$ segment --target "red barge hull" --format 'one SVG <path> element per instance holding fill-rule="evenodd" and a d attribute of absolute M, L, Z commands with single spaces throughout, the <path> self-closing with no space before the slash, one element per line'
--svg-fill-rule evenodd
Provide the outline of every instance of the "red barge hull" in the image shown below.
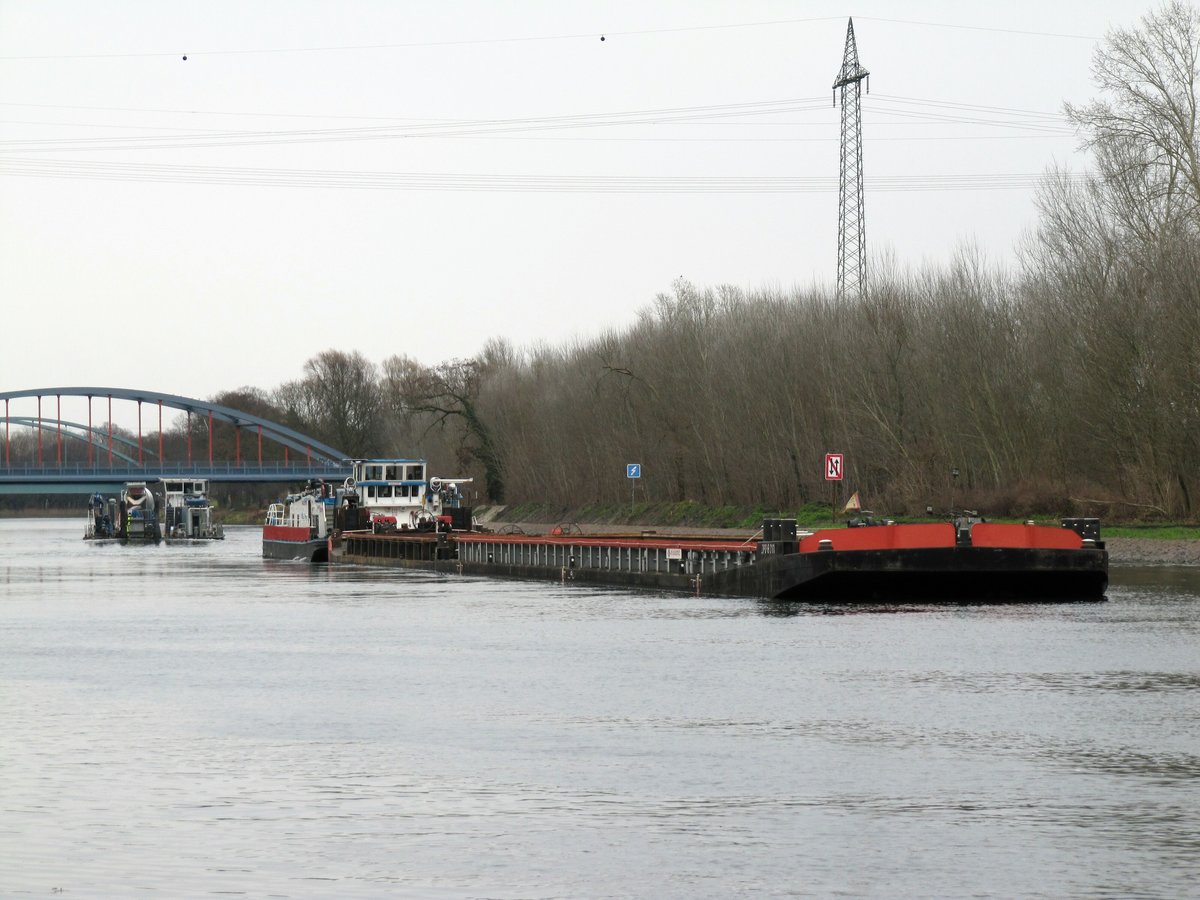
<path fill-rule="evenodd" d="M 266 525 L 263 532 L 262 547 L 262 554 L 264 558 L 283 560 L 299 560 L 314 563 L 330 562 L 330 540 L 326 538 L 314 538 L 309 528 L 283 525 Z"/>

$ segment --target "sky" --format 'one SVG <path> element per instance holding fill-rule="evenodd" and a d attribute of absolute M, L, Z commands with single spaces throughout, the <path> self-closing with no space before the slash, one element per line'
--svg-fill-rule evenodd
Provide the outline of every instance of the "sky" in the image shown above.
<path fill-rule="evenodd" d="M 1089 69 L 1097 41 L 1112 27 L 1132 27 L 1151 4 L 1094 0 L 1046 3 L 860 2 L 614 0 L 602 3 L 542 2 L 88 2 L 0 0 L 0 255 L 5 335 L 0 391 L 78 384 L 138 388 L 200 398 L 245 385 L 269 389 L 302 376 L 303 362 L 325 349 L 357 350 L 375 362 L 402 354 L 428 364 L 476 354 L 489 339 L 553 346 L 636 325 L 637 313 L 681 276 L 699 286 L 831 287 L 836 279 L 839 113 L 831 101 L 851 15 L 861 62 L 871 73 L 863 114 L 867 252 L 913 266 L 946 261 L 968 243 L 1002 266 L 1035 220 L 1033 181 L 1053 163 L 1082 171 L 1088 163 L 1060 109 L 1095 96 Z"/>

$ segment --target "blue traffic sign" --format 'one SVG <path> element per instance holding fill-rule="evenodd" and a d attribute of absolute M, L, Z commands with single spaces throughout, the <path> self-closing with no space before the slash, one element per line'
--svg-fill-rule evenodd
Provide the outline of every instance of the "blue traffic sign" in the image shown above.
<path fill-rule="evenodd" d="M 641 464 L 629 463 L 631 464 L 627 464 L 627 477 L 631 479 L 636 479 L 641 477 Z"/>

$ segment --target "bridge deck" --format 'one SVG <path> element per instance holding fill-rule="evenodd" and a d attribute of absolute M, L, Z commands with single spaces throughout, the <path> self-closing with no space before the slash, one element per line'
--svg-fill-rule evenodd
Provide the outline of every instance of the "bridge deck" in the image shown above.
<path fill-rule="evenodd" d="M 300 484 L 313 477 L 340 484 L 353 473 L 350 466 L 295 464 L 238 464 L 233 462 L 208 464 L 155 464 L 143 467 L 115 466 L 0 466 L 0 493 L 38 493 L 43 486 L 78 486 L 81 492 L 89 489 L 85 486 L 121 484 L 130 481 L 155 481 L 165 477 L 190 477 L 206 479 L 213 483 L 232 482 L 246 483 L 263 482 Z M 25 491 L 14 491 L 20 487 L 33 488 Z"/>

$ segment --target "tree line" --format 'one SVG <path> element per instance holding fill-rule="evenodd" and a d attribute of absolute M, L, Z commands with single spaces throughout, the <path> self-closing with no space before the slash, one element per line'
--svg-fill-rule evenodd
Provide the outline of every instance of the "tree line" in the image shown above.
<path fill-rule="evenodd" d="M 1175 0 L 1148 14 L 1134 28 L 1113 30 L 1094 53 L 1098 100 L 1064 109 L 1091 153 L 1086 180 L 1051 169 L 1036 199 L 1037 223 L 1007 270 L 966 246 L 949 265 L 913 269 L 879 258 L 863 296 L 838 301 L 825 289 L 744 291 L 732 286 L 698 287 L 682 279 L 654 300 L 631 325 L 561 347 L 517 347 L 495 340 L 474 357 L 427 367 L 400 355 L 375 368 L 359 355 L 330 351 L 309 362 L 303 379 L 275 392 L 285 413 L 333 442 L 373 451 L 406 446 L 478 476 L 489 500 L 573 505 L 626 499 L 625 463 L 641 462 L 643 499 L 789 508 L 830 498 L 822 463 L 828 450 L 845 453 L 847 487 L 887 512 L 909 513 L 959 502 L 1010 514 L 1072 510 L 1195 518 L 1200 500 L 1200 149 L 1197 108 L 1200 73 L 1200 16 L 1194 6 Z"/>
<path fill-rule="evenodd" d="M 270 390 L 243 388 L 212 399 L 292 426 L 356 456 L 427 456 L 440 474 L 474 476 L 479 502 L 542 502 L 566 507 L 628 501 L 627 462 L 642 463 L 638 499 L 788 509 L 838 498 L 823 477 L 825 452 L 845 454 L 845 493 L 858 490 L 866 506 L 890 514 L 920 513 L 927 507 L 978 506 L 995 515 L 1080 512 L 1196 519 L 1200 500 L 1200 152 L 1197 106 L 1200 13 L 1179 0 L 1146 15 L 1135 28 L 1113 30 L 1095 52 L 1094 71 L 1101 98 L 1065 109 L 1091 153 L 1086 181 L 1052 169 L 1036 198 L 1037 224 L 1018 249 L 1017 265 L 1002 268 L 968 245 L 947 265 L 909 268 L 890 258 L 876 258 L 862 296 L 838 299 L 825 289 L 702 287 L 680 279 L 643 309 L 634 323 L 562 346 L 520 347 L 495 339 L 473 357 L 426 365 L 399 354 L 376 364 L 355 351 L 329 349 L 306 362 L 301 377 Z"/>

